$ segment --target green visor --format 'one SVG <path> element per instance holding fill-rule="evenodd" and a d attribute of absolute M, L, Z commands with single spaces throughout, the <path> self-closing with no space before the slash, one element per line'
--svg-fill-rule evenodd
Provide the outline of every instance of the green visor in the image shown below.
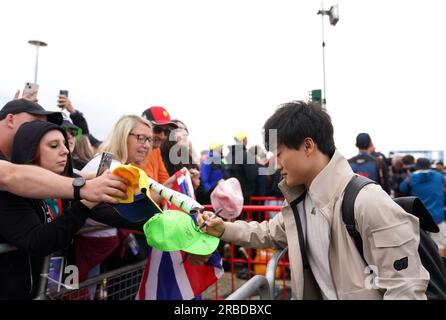
<path fill-rule="evenodd" d="M 167 210 L 163 212 L 156 214 L 145 223 L 143 228 L 146 236 L 147 242 L 150 246 L 162 251 L 176 251 L 181 250 L 190 253 L 200 255 L 207 255 L 213 253 L 216 249 L 219 243 L 219 238 L 207 234 L 199 230 L 191 216 L 183 212 L 175 210 Z"/>

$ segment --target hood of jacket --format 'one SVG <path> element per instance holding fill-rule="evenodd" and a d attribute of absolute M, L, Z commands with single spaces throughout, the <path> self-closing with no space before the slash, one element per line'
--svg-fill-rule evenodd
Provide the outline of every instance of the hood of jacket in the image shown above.
<path fill-rule="evenodd" d="M 432 181 L 437 173 L 435 171 L 431 170 L 418 170 L 412 174 L 411 178 L 410 178 L 413 183 L 424 183 Z"/>
<path fill-rule="evenodd" d="M 39 144 L 43 136 L 48 132 L 52 130 L 58 130 L 63 134 L 65 141 L 65 146 L 69 151 L 69 147 L 65 130 L 59 126 L 49 122 L 41 121 L 30 121 L 32 122 L 27 122 L 21 125 L 14 138 L 12 151 L 11 162 L 18 164 L 28 164 L 31 162 L 35 155 Z M 68 168 L 67 173 L 68 177 L 73 175 L 71 154 L 68 152 L 67 164 Z"/>

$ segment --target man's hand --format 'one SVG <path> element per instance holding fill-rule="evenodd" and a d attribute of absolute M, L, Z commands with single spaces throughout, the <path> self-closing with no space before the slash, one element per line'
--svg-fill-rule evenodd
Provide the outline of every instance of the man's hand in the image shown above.
<path fill-rule="evenodd" d="M 123 199 L 127 199 L 126 192 L 127 186 L 131 184 L 128 181 L 116 175 L 111 174 L 109 170 L 107 170 L 102 175 L 91 180 L 87 180 L 85 186 L 80 189 L 81 198 L 93 202 L 105 202 L 113 204 L 119 203 L 114 197 Z"/>
<path fill-rule="evenodd" d="M 61 109 L 65 109 L 71 114 L 76 112 L 75 108 L 73 107 L 69 98 L 65 96 L 59 95 L 58 98 L 58 102 L 57 100 L 58 105 Z"/>
<path fill-rule="evenodd" d="M 198 214 L 197 218 L 198 224 L 199 225 L 206 221 L 206 225 L 200 229 L 210 235 L 220 238 L 223 234 L 225 229 L 224 222 L 220 217 L 214 215 L 212 212 L 205 211 L 201 214 Z"/>
<path fill-rule="evenodd" d="M 203 265 L 208 261 L 211 256 L 212 255 L 202 255 L 188 254 L 188 257 L 191 264 L 192 265 L 198 266 L 199 265 Z"/>

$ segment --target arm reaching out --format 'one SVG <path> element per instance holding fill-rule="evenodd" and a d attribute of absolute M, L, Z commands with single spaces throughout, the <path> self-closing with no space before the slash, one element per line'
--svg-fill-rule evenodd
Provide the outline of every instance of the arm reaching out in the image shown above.
<path fill-rule="evenodd" d="M 66 199 L 72 199 L 74 195 L 72 183 L 73 179 L 56 174 L 42 168 L 36 166 L 26 165 L 16 165 L 0 159 L 0 190 L 7 191 L 26 198 L 41 199 L 52 197 L 58 197 Z M 81 198 L 94 202 L 104 202 L 115 203 L 119 202 L 113 197 L 126 198 L 126 180 L 108 172 L 103 175 L 94 179 L 87 181 L 84 187 L 80 189 Z"/>

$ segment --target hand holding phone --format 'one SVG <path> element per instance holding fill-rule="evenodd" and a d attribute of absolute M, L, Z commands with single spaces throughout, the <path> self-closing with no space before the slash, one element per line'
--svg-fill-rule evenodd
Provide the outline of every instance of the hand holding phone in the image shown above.
<path fill-rule="evenodd" d="M 69 98 L 68 97 L 68 90 L 61 90 L 60 89 L 57 103 L 59 108 L 64 109 L 66 109 L 69 113 L 73 113 L 76 111 L 71 104 L 71 102 Z"/>
<path fill-rule="evenodd" d="M 25 85 L 22 95 L 22 98 L 25 99 L 35 102 L 37 102 L 37 96 L 39 88 L 39 85 L 35 83 L 29 82 L 28 81 Z"/>

